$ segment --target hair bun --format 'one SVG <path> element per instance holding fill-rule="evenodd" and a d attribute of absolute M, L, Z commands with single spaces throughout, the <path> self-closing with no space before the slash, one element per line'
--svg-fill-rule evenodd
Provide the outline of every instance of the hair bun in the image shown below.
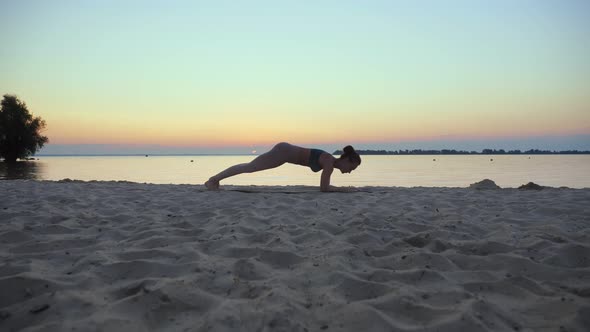
<path fill-rule="evenodd" d="M 342 155 L 339 157 L 342 159 L 348 159 L 348 160 L 359 164 L 360 166 L 361 160 L 361 159 L 359 155 L 352 146 L 348 145 L 349 146 L 344 147 Z"/>
<path fill-rule="evenodd" d="M 344 147 L 343 152 L 346 154 L 350 154 L 355 152 L 354 148 L 352 146 L 348 145 L 349 146 Z"/>

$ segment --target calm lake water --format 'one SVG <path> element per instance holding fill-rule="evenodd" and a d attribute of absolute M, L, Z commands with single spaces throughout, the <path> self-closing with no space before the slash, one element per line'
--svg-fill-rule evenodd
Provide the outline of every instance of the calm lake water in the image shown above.
<path fill-rule="evenodd" d="M 412 187 L 417 186 L 440 187 L 466 187 L 485 178 L 493 179 L 500 187 L 517 187 L 531 181 L 541 185 L 557 187 L 564 186 L 575 188 L 590 188 L 590 155 L 510 155 L 506 156 L 462 155 L 460 156 L 362 156 L 363 161 L 361 166 L 350 174 L 341 174 L 337 169 L 332 176 L 332 184 L 339 186 L 391 186 Z M 121 180 L 162 184 L 202 184 L 211 176 L 232 165 L 251 161 L 255 156 L 74 156 L 70 157 L 56 156 L 39 156 L 39 160 L 19 163 L 17 167 L 10 167 L 0 162 L 0 179 L 21 179 L 60 180 L 66 178 L 82 180 Z M 256 173 L 239 175 L 226 180 L 221 184 L 248 185 L 319 185 L 321 172 L 313 173 L 309 168 L 288 164 L 278 168 Z"/>

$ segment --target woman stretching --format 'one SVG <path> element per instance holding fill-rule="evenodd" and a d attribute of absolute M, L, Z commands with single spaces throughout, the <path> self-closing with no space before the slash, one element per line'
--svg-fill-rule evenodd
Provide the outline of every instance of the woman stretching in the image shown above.
<path fill-rule="evenodd" d="M 215 190 L 219 189 L 220 181 L 232 176 L 244 173 L 250 173 L 274 168 L 283 165 L 285 162 L 310 167 L 313 172 L 317 172 L 323 170 L 321 175 L 320 188 L 321 192 L 334 191 L 348 191 L 347 189 L 330 186 L 330 177 L 335 167 L 343 173 L 349 173 L 360 165 L 361 159 L 352 146 L 346 146 L 343 150 L 343 154 L 337 159 L 330 154 L 321 150 L 304 148 L 283 142 L 277 144 L 269 151 L 257 157 L 249 163 L 245 163 L 232 166 L 212 177 L 204 185 L 210 190 Z"/>

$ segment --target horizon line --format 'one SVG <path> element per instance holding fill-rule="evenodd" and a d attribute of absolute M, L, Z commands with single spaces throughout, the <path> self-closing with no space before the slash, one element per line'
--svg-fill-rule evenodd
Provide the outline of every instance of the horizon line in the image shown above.
<path fill-rule="evenodd" d="M 395 156 L 412 155 L 567 155 L 590 154 L 590 151 L 573 149 L 563 150 L 551 150 L 533 149 L 522 151 L 515 149 L 521 153 L 510 153 L 510 151 L 506 151 L 502 153 L 495 149 L 482 149 L 481 151 L 471 150 L 473 151 L 451 149 L 433 150 L 414 149 L 396 150 L 377 150 L 359 149 L 361 155 L 391 155 Z M 146 153 L 91 153 L 87 154 L 83 153 L 77 154 L 72 153 L 68 154 L 35 154 L 29 158 L 38 157 L 98 157 L 102 156 L 106 157 L 127 156 L 141 157 L 160 156 L 258 156 L 262 153 Z M 372 153 L 362 154 L 366 151 L 375 152 L 387 152 L 386 154 L 378 154 Z M 400 154 L 390 154 L 389 152 L 405 152 L 407 151 L 411 153 Z M 484 150 L 492 150 L 499 153 L 482 153 Z M 458 152 L 446 154 L 438 153 L 443 151 L 454 151 Z M 337 155 L 342 150 L 337 150 L 329 154 Z M 530 151 L 538 151 L 544 153 L 526 153 Z M 422 151 L 426 153 L 412 153 L 411 152 Z"/>

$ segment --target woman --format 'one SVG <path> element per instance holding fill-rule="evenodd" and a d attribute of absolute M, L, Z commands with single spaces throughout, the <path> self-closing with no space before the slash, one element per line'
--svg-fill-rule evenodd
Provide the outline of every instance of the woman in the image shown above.
<path fill-rule="evenodd" d="M 226 178 L 243 173 L 250 173 L 278 167 L 287 162 L 293 164 L 301 165 L 310 167 L 313 172 L 317 172 L 323 170 L 321 175 L 320 188 L 321 192 L 336 191 L 350 191 L 344 188 L 338 188 L 330 185 L 330 177 L 335 167 L 343 173 L 349 173 L 360 165 L 361 159 L 352 146 L 347 146 L 343 149 L 343 153 L 339 158 L 335 158 L 330 154 L 324 151 L 316 149 L 308 149 L 283 142 L 277 144 L 269 151 L 257 157 L 249 163 L 245 163 L 232 166 L 212 177 L 204 185 L 210 190 L 215 190 L 219 189 L 220 181 Z"/>

